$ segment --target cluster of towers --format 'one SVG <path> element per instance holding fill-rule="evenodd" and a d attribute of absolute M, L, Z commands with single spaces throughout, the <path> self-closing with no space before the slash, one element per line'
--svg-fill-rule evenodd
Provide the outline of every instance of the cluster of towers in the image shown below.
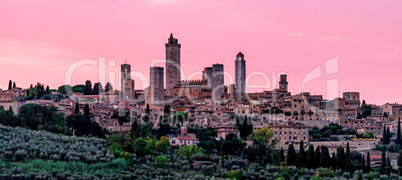
<path fill-rule="evenodd" d="M 155 105 L 163 105 L 165 101 L 165 97 L 172 98 L 175 96 L 174 91 L 174 87 L 180 83 L 181 79 L 181 71 L 180 54 L 181 44 L 178 43 L 178 39 L 174 38 L 171 33 L 168 41 L 165 45 L 166 53 L 166 76 L 164 79 L 164 68 L 155 66 L 150 68 L 150 86 L 145 90 L 146 102 Z M 211 95 L 214 105 L 218 106 L 221 102 L 225 92 L 224 79 L 224 64 L 213 64 L 212 67 L 205 67 L 203 73 L 203 82 L 206 82 L 205 87 L 211 91 Z M 229 88 L 231 96 L 237 95 L 237 99 L 241 99 L 246 92 L 246 64 L 243 53 L 239 52 L 236 56 L 235 63 L 235 85 L 230 84 Z M 131 79 L 131 70 L 130 65 L 126 64 L 121 65 L 121 89 L 124 97 L 130 99 L 134 99 L 134 80 Z M 280 89 L 287 89 L 286 75 L 281 75 Z M 165 83 L 166 81 L 166 89 L 164 89 Z"/>

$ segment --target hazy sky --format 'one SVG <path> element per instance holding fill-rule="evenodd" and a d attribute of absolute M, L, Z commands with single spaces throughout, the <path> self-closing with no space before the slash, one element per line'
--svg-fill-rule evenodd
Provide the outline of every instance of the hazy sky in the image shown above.
<path fill-rule="evenodd" d="M 152 60 L 163 60 L 165 56 L 165 44 L 171 32 L 181 42 L 181 64 L 187 76 L 215 63 L 222 63 L 226 72 L 230 75 L 234 75 L 234 62 L 236 54 L 240 51 L 245 54 L 247 74 L 266 74 L 270 81 L 270 86 L 263 87 L 268 90 L 272 88 L 272 74 L 288 73 L 289 89 L 293 94 L 300 93 L 302 81 L 310 71 L 319 66 L 323 77 L 308 82 L 303 89 L 314 94 L 322 94 L 326 97 L 327 87 L 326 82 L 331 79 L 338 79 L 340 97 L 344 91 L 359 91 L 362 98 L 369 103 L 402 102 L 402 82 L 400 82 L 402 65 L 402 1 L 321 1 L 247 1 L 229 0 L 225 1 L 187 0 L 154 0 L 132 1 L 126 0 L 60 1 L 48 0 L 24 1 L 14 0 L 0 2 L 0 81 L 0 88 L 6 89 L 10 79 L 16 82 L 17 86 L 27 88 L 31 83 L 41 82 L 55 89 L 64 83 L 65 74 L 70 65 L 80 59 L 98 59 L 102 57 L 116 61 L 116 68 L 107 68 L 108 73 L 118 72 L 121 64 L 127 59 L 133 71 L 137 71 L 149 78 L 149 69 Z M 88 65 L 80 67 L 74 71 L 73 84 L 82 84 L 88 79 L 93 82 L 98 81 L 98 67 Z M 326 75 L 325 62 L 338 56 L 339 67 L 337 73 Z M 263 80 L 262 76 L 253 76 L 249 84 L 261 84 Z M 142 89 L 144 85 L 140 83 L 140 79 L 136 77 L 136 89 Z M 229 78 L 225 78 L 225 83 L 229 83 Z M 247 89 L 251 93 L 257 89 Z M 156 65 L 163 66 L 163 62 Z"/>

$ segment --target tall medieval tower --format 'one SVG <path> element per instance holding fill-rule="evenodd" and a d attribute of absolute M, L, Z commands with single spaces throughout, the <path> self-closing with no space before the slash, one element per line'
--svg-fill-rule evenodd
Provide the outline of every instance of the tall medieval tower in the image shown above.
<path fill-rule="evenodd" d="M 246 66 L 244 58 L 244 55 L 240 52 L 236 55 L 235 66 L 235 74 L 236 82 L 235 80 L 236 86 L 236 93 L 239 100 L 242 96 L 242 95 L 246 93 L 246 85 L 245 81 L 246 71 Z"/>
<path fill-rule="evenodd" d="M 281 74 L 280 76 L 279 89 L 288 91 L 288 87 L 287 76 L 286 74 Z"/>
<path fill-rule="evenodd" d="M 181 45 L 179 44 L 177 39 L 173 38 L 173 36 L 171 33 L 169 40 L 168 38 L 168 43 L 165 44 L 166 52 L 166 94 L 169 96 L 173 96 L 173 90 L 174 86 L 178 84 L 180 82 L 181 78 L 180 74 L 181 70 L 180 61 L 180 51 Z"/>
<path fill-rule="evenodd" d="M 128 100 L 126 99 L 132 100 L 135 98 L 134 81 L 135 80 L 131 79 L 131 67 L 130 65 L 125 63 L 121 65 L 121 89 L 120 89 L 122 93 L 121 100 Z"/>

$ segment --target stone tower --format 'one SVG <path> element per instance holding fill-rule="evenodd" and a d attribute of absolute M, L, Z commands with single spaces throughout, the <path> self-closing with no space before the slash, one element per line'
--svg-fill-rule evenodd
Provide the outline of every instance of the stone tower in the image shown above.
<path fill-rule="evenodd" d="M 240 98 L 241 98 L 244 93 L 245 95 L 246 91 L 246 85 L 245 81 L 246 71 L 246 66 L 244 58 L 244 55 L 240 52 L 236 55 L 235 66 L 235 74 L 236 82 L 235 80 L 236 86 L 236 93 L 239 99 Z"/>
<path fill-rule="evenodd" d="M 212 79 L 212 67 L 205 67 L 203 73 L 202 71 L 203 75 L 203 81 L 204 79 L 207 83 L 207 87 L 205 88 L 210 89 L 211 89 L 212 85 L 211 87 Z"/>
<path fill-rule="evenodd" d="M 212 83 L 211 81 L 212 89 L 212 99 L 214 110 L 216 110 L 220 108 L 220 104 L 222 99 L 222 97 L 224 94 L 224 68 L 223 64 L 214 64 L 212 68 Z"/>
<path fill-rule="evenodd" d="M 287 76 L 286 74 L 281 74 L 280 76 L 279 89 L 288 91 L 288 87 Z"/>
<path fill-rule="evenodd" d="M 181 68 L 180 63 L 180 51 L 181 45 L 179 44 L 177 39 L 173 38 L 173 36 L 171 33 L 169 40 L 168 38 L 168 43 L 165 44 L 166 52 L 166 94 L 169 96 L 173 96 L 173 90 L 174 86 L 178 84 L 180 82 L 181 78 L 180 72 Z"/>
<path fill-rule="evenodd" d="M 133 100 L 135 95 L 134 85 L 134 81 L 135 80 L 131 79 L 131 67 L 130 65 L 126 63 L 121 65 L 121 86 L 122 98 L 124 99 L 128 99 Z"/>
<path fill-rule="evenodd" d="M 159 106 L 163 106 L 164 104 L 164 68 L 162 67 L 151 67 L 150 70 L 150 86 L 149 90 L 150 92 L 151 104 Z"/>

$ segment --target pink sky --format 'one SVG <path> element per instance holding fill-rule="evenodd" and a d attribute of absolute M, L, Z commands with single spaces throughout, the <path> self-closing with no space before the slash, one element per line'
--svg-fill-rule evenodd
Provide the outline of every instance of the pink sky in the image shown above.
<path fill-rule="evenodd" d="M 187 76 L 215 63 L 222 63 L 229 74 L 234 75 L 234 65 L 235 55 L 240 51 L 244 53 L 247 65 L 247 74 L 254 72 L 263 72 L 272 80 L 272 73 L 278 74 L 285 71 L 288 75 L 289 89 L 293 94 L 300 93 L 303 78 L 315 67 L 320 66 L 324 76 L 308 83 L 304 89 L 314 94 L 326 94 L 326 81 L 335 78 L 339 79 L 339 95 L 346 91 L 358 91 L 368 103 L 402 102 L 401 80 L 402 56 L 402 1 L 309 1 L 247 1 L 229 0 L 225 1 L 185 0 L 155 0 L 133 1 L 118 0 L 110 1 L 97 0 L 87 1 L 55 1 L 51 0 L 23 1 L 3 1 L 0 5 L 0 71 L 0 88 L 6 89 L 10 79 L 16 82 L 17 86 L 26 88 L 33 83 L 40 82 L 55 88 L 63 84 L 66 70 L 75 61 L 86 58 L 96 59 L 103 57 L 116 60 L 117 64 L 115 68 L 108 68 L 109 71 L 118 71 L 120 64 L 127 60 L 134 70 L 139 71 L 149 77 L 150 60 L 160 60 L 165 58 L 164 44 L 172 32 L 182 45 L 181 52 L 181 63 Z M 76 70 L 73 76 L 73 84 L 82 84 L 88 79 L 94 82 L 98 80 L 96 67 L 82 66 Z M 325 76 L 324 63 L 334 57 L 339 57 L 339 73 Z M 262 77 L 253 77 L 249 84 L 261 84 Z M 143 88 L 137 79 L 136 84 L 137 89 Z"/>

